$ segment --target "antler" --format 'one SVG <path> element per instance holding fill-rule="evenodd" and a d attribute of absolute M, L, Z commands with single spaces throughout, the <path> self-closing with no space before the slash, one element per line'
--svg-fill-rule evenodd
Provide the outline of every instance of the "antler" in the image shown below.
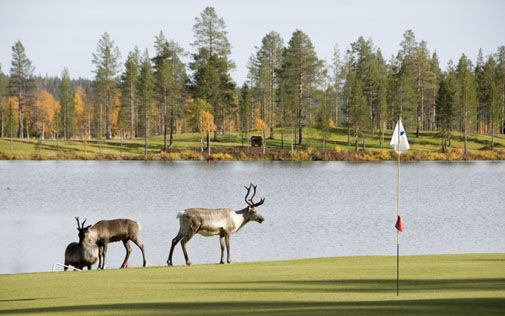
<path fill-rule="evenodd" d="M 252 183 L 249 187 L 249 188 L 246 186 L 243 187 L 247 190 L 247 192 L 245 198 L 245 202 L 250 206 L 252 206 L 250 202 L 247 200 L 249 199 L 247 199 L 250 192 L 251 187 Z"/>
<path fill-rule="evenodd" d="M 265 198 L 262 198 L 258 203 L 254 203 L 253 199 L 256 193 L 256 191 L 257 185 L 253 185 L 251 182 L 249 187 L 244 187 L 247 189 L 247 193 L 245 197 L 245 201 L 250 207 L 254 207 L 259 206 L 263 204 L 265 200 Z M 253 189 L 253 193 L 251 197 L 248 200 L 248 196 L 250 193 L 251 188 Z"/>
<path fill-rule="evenodd" d="M 80 223 L 79 218 L 80 217 L 75 217 L 76 220 L 78 225 L 78 229 L 80 229 L 84 228 L 84 225 L 87 219 L 85 219 L 82 223 L 82 224 Z"/>

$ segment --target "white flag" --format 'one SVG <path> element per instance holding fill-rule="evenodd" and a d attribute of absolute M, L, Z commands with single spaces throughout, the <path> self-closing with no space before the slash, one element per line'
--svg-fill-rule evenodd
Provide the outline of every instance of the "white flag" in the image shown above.
<path fill-rule="evenodd" d="M 396 153 L 402 153 L 406 151 L 410 148 L 406 134 L 402 123 L 400 119 L 399 119 L 395 127 L 390 144 L 390 146 L 394 149 Z"/>

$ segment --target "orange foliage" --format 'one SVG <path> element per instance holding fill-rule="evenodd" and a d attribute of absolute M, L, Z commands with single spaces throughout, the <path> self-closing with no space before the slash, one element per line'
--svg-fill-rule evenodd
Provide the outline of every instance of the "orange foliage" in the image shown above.
<path fill-rule="evenodd" d="M 213 132 L 217 130 L 217 127 L 214 122 L 214 117 L 209 111 L 203 110 L 201 113 L 199 128 L 200 133 L 208 133 Z"/>
<path fill-rule="evenodd" d="M 60 104 L 55 98 L 52 94 L 45 90 L 43 90 L 38 93 L 34 106 L 34 109 L 32 109 L 32 118 L 34 121 L 35 127 L 40 135 L 44 138 L 51 134 L 52 138 L 57 136 L 58 128 L 57 115 L 60 110 Z"/>
<path fill-rule="evenodd" d="M 261 131 L 265 134 L 268 129 L 269 128 L 267 123 L 265 121 L 258 117 L 255 122 L 256 129 Z"/>

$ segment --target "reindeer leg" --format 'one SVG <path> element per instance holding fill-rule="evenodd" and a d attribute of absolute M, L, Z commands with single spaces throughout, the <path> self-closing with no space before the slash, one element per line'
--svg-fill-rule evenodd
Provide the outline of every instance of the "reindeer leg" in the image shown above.
<path fill-rule="evenodd" d="M 99 253 L 98 255 L 99 261 L 97 269 L 98 270 L 102 269 L 103 255 L 103 248 L 102 246 L 98 246 Z"/>
<path fill-rule="evenodd" d="M 143 267 L 146 267 L 148 263 L 145 255 L 144 245 L 143 244 L 139 239 L 135 238 L 131 240 L 133 241 L 133 243 L 141 250 L 143 258 Z"/>
<path fill-rule="evenodd" d="M 126 255 L 124 261 L 121 266 L 120 268 L 126 268 L 127 266 L 128 259 L 130 255 L 132 250 L 129 244 L 129 241 L 127 240 L 123 240 L 123 243 L 126 249 Z"/>
<path fill-rule="evenodd" d="M 227 252 L 227 263 L 229 264 L 231 263 L 230 252 L 230 235 L 228 234 L 225 235 L 225 240 Z"/>
<path fill-rule="evenodd" d="M 173 239 L 172 238 L 172 243 L 171 247 L 167 261 L 167 265 L 170 266 L 172 266 L 173 265 L 172 260 L 173 252 L 176 245 L 183 237 L 183 235 L 179 232 L 177 236 Z"/>
<path fill-rule="evenodd" d="M 190 262 L 186 247 L 187 242 L 194 236 L 192 235 L 187 235 L 181 240 L 181 244 L 183 251 L 186 262 L 186 265 L 190 266 L 191 264 L 191 262 Z"/>
<path fill-rule="evenodd" d="M 102 258 L 103 256 L 102 265 L 102 271 L 105 267 L 105 262 L 107 249 L 108 243 L 106 242 L 104 242 L 102 248 L 103 246 L 102 253 Z"/>
<path fill-rule="evenodd" d="M 222 234 L 220 234 L 220 241 L 221 255 L 220 264 L 224 264 L 224 257 L 225 241 L 225 236 Z"/>

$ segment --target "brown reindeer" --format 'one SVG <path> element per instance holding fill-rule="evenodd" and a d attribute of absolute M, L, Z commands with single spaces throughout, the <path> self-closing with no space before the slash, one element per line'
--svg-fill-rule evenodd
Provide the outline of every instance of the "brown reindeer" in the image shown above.
<path fill-rule="evenodd" d="M 225 208 L 218 209 L 190 208 L 178 213 L 177 217 L 180 221 L 180 228 L 177 236 L 173 239 L 167 262 L 170 267 L 172 264 L 172 257 L 174 248 L 180 240 L 182 248 L 187 265 L 191 265 L 187 252 L 186 245 L 193 236 L 197 233 L 204 236 L 209 236 L 220 235 L 221 257 L 220 263 L 224 265 L 224 250 L 226 245 L 227 255 L 227 262 L 231 264 L 230 251 L 230 235 L 236 232 L 249 222 L 254 221 L 261 223 L 264 221 L 263 216 L 255 209 L 264 203 L 265 199 L 263 198 L 257 203 L 253 202 L 257 187 L 250 183 L 250 187 L 245 187 L 247 191 L 244 201 L 249 205 L 245 208 L 237 211 Z M 251 189 L 253 189 L 252 197 L 248 199 Z"/>
<path fill-rule="evenodd" d="M 130 219 L 115 219 L 113 220 L 103 220 L 98 222 L 94 225 L 85 227 L 83 231 L 85 238 L 99 247 L 99 255 L 98 253 L 99 262 L 98 269 L 104 269 L 108 244 L 112 242 L 122 241 L 126 249 L 126 256 L 120 268 L 126 268 L 131 249 L 129 242 L 130 240 L 140 248 L 143 258 L 143 267 L 147 266 L 147 262 L 143 245 L 139 238 L 140 224 Z"/>

